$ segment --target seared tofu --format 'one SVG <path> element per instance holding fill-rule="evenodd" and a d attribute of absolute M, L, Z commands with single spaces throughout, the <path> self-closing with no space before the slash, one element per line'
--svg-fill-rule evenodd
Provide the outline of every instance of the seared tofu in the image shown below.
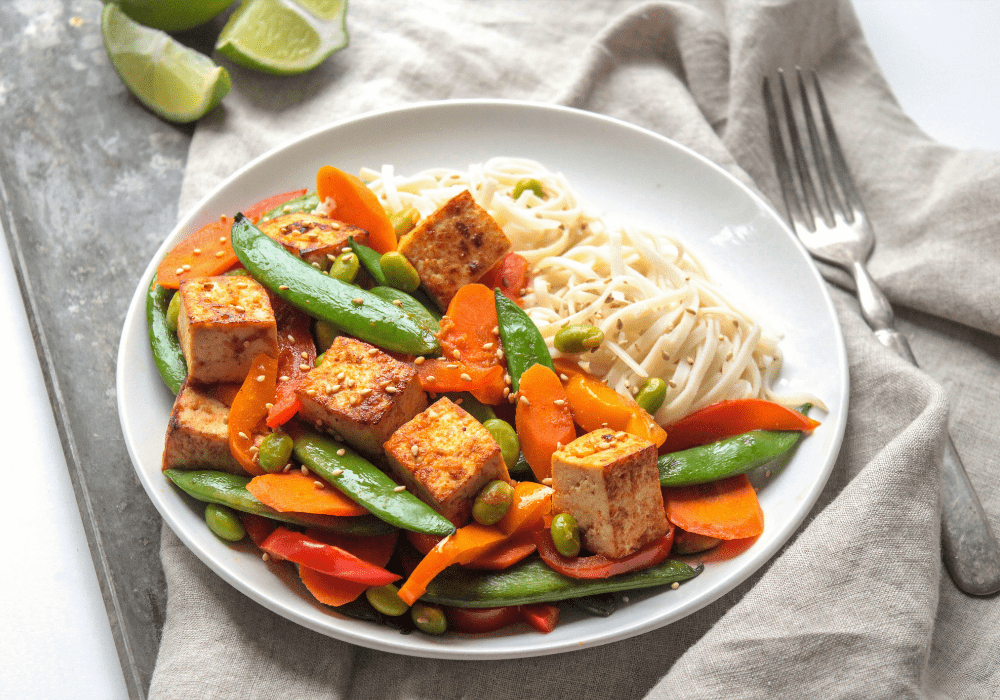
<path fill-rule="evenodd" d="M 552 462 L 553 513 L 569 512 L 579 524 L 583 545 L 592 552 L 611 558 L 623 558 L 664 535 L 668 528 L 656 464 L 657 452 L 654 444 L 640 437 L 607 429 L 600 429 L 580 437 L 554 453 Z"/>
<path fill-rule="evenodd" d="M 237 474 L 246 473 L 230 452 L 228 444 L 228 422 L 229 408 L 224 402 L 213 396 L 213 387 L 199 387 L 186 379 L 175 400 L 166 434 L 162 468 L 196 470 L 204 469 L 219 470 Z"/>
<path fill-rule="evenodd" d="M 473 200 L 472 195 L 466 190 L 453 198 L 423 221 L 420 225 L 400 241 L 399 250 L 417 270 L 424 288 L 442 310 L 446 311 L 450 301 L 462 286 L 477 281 L 512 249 L 510 241 L 489 214 Z"/>
<path fill-rule="evenodd" d="M 275 315 L 265 289 L 252 278 L 243 276 L 218 276 L 182 281 L 178 292 L 181 296 L 177 335 L 188 367 L 188 376 L 195 382 L 207 384 L 231 382 L 243 382 L 251 368 L 254 357 L 262 352 L 276 358 L 278 353 Z"/>
<path fill-rule="evenodd" d="M 498 479 L 509 481 L 509 475 L 499 446 L 485 427 L 458 405 L 444 397 L 397 430 L 384 446 L 389 463 L 395 475 L 412 492 L 437 510 L 459 527 L 469 523 L 474 499 L 488 482 Z"/>
<path fill-rule="evenodd" d="M 376 347 L 356 339 L 340 335 L 325 353 L 321 366 L 311 369 L 296 393 L 302 404 L 299 416 L 321 430 L 340 437 L 357 449 L 370 455 L 380 455 L 383 444 L 395 430 L 426 408 L 427 398 L 421 387 L 417 373 L 411 365 L 399 361 Z"/>
<path fill-rule="evenodd" d="M 364 244 L 368 241 L 368 232 L 364 229 L 341 222 L 325 215 L 299 212 L 282 215 L 261 225 L 261 232 L 283 245 L 289 252 L 297 255 L 310 264 L 317 264 L 324 269 L 329 266 L 328 255 L 336 257 L 348 243 L 348 238 L 353 236 L 356 242 Z"/>

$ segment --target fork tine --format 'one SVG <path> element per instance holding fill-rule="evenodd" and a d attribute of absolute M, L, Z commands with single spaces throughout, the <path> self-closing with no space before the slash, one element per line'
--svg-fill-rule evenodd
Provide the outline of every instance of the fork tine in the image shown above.
<path fill-rule="evenodd" d="M 801 69 L 796 67 L 797 81 L 804 115 L 812 151 L 814 164 L 821 182 L 821 189 L 826 208 L 823 215 L 831 225 L 835 216 L 839 214 L 852 222 L 854 217 L 852 212 L 845 210 L 836 188 L 831 178 L 830 168 L 827 161 L 813 115 L 813 110 Z M 825 127 L 828 135 L 833 124 L 824 120 Z M 829 218 L 825 217 L 828 210 L 833 215 Z"/>
<path fill-rule="evenodd" d="M 788 159 L 783 139 L 777 107 L 769 77 L 764 77 L 762 86 L 763 100 L 767 117 L 771 149 L 781 189 L 789 223 L 796 229 L 803 227 L 811 231 L 816 230 L 811 215 L 807 216 L 797 190 L 793 171 Z"/>
<path fill-rule="evenodd" d="M 854 182 L 844 156 L 828 109 L 827 104 L 816 73 L 812 71 L 812 79 L 829 146 L 832 162 L 850 215 L 848 219 L 852 222 L 856 218 L 864 214 L 864 208 L 860 198 L 855 188 Z"/>
<path fill-rule="evenodd" d="M 783 71 L 778 69 L 778 79 L 786 120 L 786 124 L 803 195 L 802 207 L 809 223 L 808 227 L 810 231 L 815 231 L 815 213 L 814 208 L 819 210 L 820 214 L 828 225 L 832 226 L 833 222 L 827 215 L 820 204 L 808 166 L 795 118 Z"/>

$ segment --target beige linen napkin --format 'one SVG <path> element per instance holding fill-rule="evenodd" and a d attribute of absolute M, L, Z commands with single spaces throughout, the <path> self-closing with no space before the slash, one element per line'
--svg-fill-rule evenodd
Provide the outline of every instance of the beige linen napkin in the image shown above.
<path fill-rule="evenodd" d="M 283 80 L 234 69 L 234 89 L 222 109 L 200 122 L 192 144 L 181 202 L 182 212 L 247 160 L 308 130 L 343 117 L 420 100 L 468 97 L 502 97 L 557 102 L 622 118 L 677 140 L 712 159 L 780 205 L 760 97 L 761 78 L 780 66 L 815 68 L 820 74 L 851 166 L 880 238 L 870 269 L 892 300 L 925 373 L 908 366 L 879 345 L 861 320 L 851 295 L 833 288 L 850 358 L 851 402 L 846 439 L 831 480 L 806 524 L 780 555 L 737 590 L 683 621 L 630 640 L 555 657 L 491 662 L 454 662 L 409 658 L 364 649 L 317 635 L 261 608 L 214 576 L 164 527 L 162 557 L 169 589 L 166 627 L 150 694 L 151 698 L 537 698 L 577 700 L 604 698 L 1000 698 L 1000 604 L 996 599 L 963 596 L 942 572 L 939 555 L 938 470 L 950 399 L 952 434 L 995 526 L 1000 529 L 997 417 L 1000 413 L 1000 235 L 1000 153 L 959 151 L 931 142 L 901 111 L 875 65 L 849 2 L 836 0 L 619 2 L 609 0 L 476 2 L 355 0 L 348 15 L 351 45 L 311 74 Z"/>

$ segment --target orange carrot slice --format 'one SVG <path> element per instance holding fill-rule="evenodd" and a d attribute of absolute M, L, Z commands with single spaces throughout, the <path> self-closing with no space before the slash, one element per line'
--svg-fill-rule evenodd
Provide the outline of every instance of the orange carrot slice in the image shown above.
<path fill-rule="evenodd" d="M 397 242 L 395 232 L 390 220 L 375 194 L 358 178 L 331 166 L 323 166 L 317 173 L 317 195 L 321 203 L 330 198 L 334 205 L 331 215 L 338 220 L 367 230 L 369 234 L 368 246 L 383 254 L 397 249 Z"/>
<path fill-rule="evenodd" d="M 157 269 L 157 283 L 164 288 L 177 289 L 181 281 L 199 277 L 219 275 L 234 266 L 238 261 L 230 241 L 230 233 L 233 223 L 233 218 L 223 216 L 218 220 L 206 225 L 174 247 L 162 260 Z"/>
<path fill-rule="evenodd" d="M 764 516 L 755 492 L 746 475 L 737 475 L 723 480 L 697 485 L 678 487 L 663 487 L 662 491 L 668 521 L 687 531 L 725 540 L 733 540 L 754 537 L 763 532 Z"/>
<path fill-rule="evenodd" d="M 521 375 L 519 392 L 520 396 L 516 405 L 515 424 L 523 453 L 536 478 L 540 481 L 551 476 L 552 455 L 559 447 L 573 441 L 577 437 L 567 397 L 559 378 L 552 370 L 540 364 L 534 364 Z"/>
<path fill-rule="evenodd" d="M 286 473 L 263 474 L 252 479 L 246 487 L 258 500 L 280 512 L 300 512 L 338 516 L 354 516 L 366 514 L 367 510 L 344 495 L 336 489 L 328 485 L 318 488 L 316 478 L 295 471 Z"/>
<path fill-rule="evenodd" d="M 421 386 L 424 391 L 437 393 L 466 391 L 472 393 L 483 403 L 494 404 L 503 400 L 504 377 L 505 369 L 499 365 L 486 368 L 454 361 L 428 359 L 416 367 L 421 382 Z"/>

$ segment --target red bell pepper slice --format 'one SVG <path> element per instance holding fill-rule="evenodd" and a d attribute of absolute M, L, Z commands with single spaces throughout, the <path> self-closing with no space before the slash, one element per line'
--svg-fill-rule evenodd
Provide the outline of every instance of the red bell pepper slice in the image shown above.
<path fill-rule="evenodd" d="M 285 423 L 297 414 L 302 404 L 295 394 L 313 367 L 317 353 L 311 332 L 309 317 L 289 305 L 278 317 L 278 376 L 274 401 L 268 411 L 266 421 L 267 427 L 276 428 Z"/>
<path fill-rule="evenodd" d="M 481 608 L 468 608 L 450 607 L 446 608 L 445 613 L 450 628 L 462 632 L 477 634 L 492 632 L 522 621 L 523 617 L 519 606 L 503 606 L 505 607 Z"/>
<path fill-rule="evenodd" d="M 399 580 L 399 576 L 366 561 L 337 546 L 330 545 L 303 534 L 291 531 L 283 527 L 278 527 L 261 546 L 262 550 L 273 556 L 288 560 L 319 572 L 347 580 L 374 586 L 381 586 Z"/>
<path fill-rule="evenodd" d="M 601 579 L 654 566 L 665 560 L 669 554 L 673 543 L 674 526 L 668 523 L 669 527 L 667 534 L 642 548 L 638 551 L 621 559 L 611 559 L 601 555 L 595 555 L 584 557 L 566 557 L 559 553 L 548 530 L 540 530 L 535 533 L 535 541 L 540 556 L 549 567 L 561 574 L 577 579 Z"/>
<path fill-rule="evenodd" d="M 528 276 L 529 264 L 526 259 L 515 252 L 511 252 L 490 269 L 478 282 L 491 289 L 498 288 L 502 293 L 520 306 L 524 304 L 520 292 L 528 285 Z"/>
<path fill-rule="evenodd" d="M 535 629 L 543 634 L 547 634 L 553 631 L 557 625 L 560 614 L 560 609 L 558 606 L 549 604 L 522 605 L 521 612 L 524 620 Z"/>
<path fill-rule="evenodd" d="M 259 515 L 240 512 L 239 516 L 242 524 L 252 542 L 259 548 L 263 543 L 273 532 L 278 525 L 273 520 Z"/>
<path fill-rule="evenodd" d="M 758 399 L 739 399 L 719 402 L 691 414 L 667 427 L 668 437 L 659 450 L 661 455 L 707 444 L 755 430 L 791 430 L 809 432 L 821 424 L 799 412 L 770 401 Z"/>
<path fill-rule="evenodd" d="M 246 208 L 242 213 L 255 224 L 265 213 L 293 199 L 299 198 L 306 194 L 307 189 L 303 189 L 272 196 L 258 202 L 250 207 Z"/>

